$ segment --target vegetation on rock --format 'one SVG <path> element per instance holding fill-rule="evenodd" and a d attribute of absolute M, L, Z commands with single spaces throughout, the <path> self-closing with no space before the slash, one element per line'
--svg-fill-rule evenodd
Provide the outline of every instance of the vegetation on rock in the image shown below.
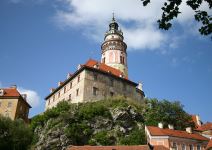
<path fill-rule="evenodd" d="M 69 145 L 137 145 L 146 144 L 146 140 L 144 130 L 145 125 L 152 125 L 157 126 L 158 122 L 162 122 L 166 125 L 173 124 L 176 129 L 184 129 L 185 127 L 192 126 L 191 120 L 191 116 L 186 113 L 183 109 L 183 106 L 178 102 L 172 102 L 165 100 L 159 101 L 156 99 L 146 99 L 144 104 L 131 100 L 127 100 L 122 97 L 115 97 L 117 98 L 106 99 L 101 101 L 75 104 L 69 104 L 66 102 L 61 102 L 54 108 L 50 109 L 43 113 L 32 118 L 31 127 L 34 133 L 34 149 L 65 149 Z"/>

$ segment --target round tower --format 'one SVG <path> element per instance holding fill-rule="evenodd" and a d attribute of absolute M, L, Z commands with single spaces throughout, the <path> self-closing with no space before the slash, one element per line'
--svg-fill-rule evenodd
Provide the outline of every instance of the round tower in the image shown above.
<path fill-rule="evenodd" d="M 119 28 L 119 26 L 114 17 L 114 14 L 111 22 L 109 25 L 109 29 L 105 34 L 104 41 L 101 47 L 102 52 L 101 61 L 101 62 L 106 64 L 107 65 L 120 70 L 123 74 L 124 77 L 128 77 L 127 58 L 127 51 L 126 53 L 127 46 L 125 42 L 123 42 L 124 38 L 123 36 L 123 32 Z"/>

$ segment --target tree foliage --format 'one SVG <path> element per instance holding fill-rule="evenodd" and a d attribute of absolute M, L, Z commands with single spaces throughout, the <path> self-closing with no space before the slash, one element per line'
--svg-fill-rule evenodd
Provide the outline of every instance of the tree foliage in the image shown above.
<path fill-rule="evenodd" d="M 29 127 L 24 122 L 24 121 L 19 119 L 19 120 L 12 121 L 10 118 L 5 118 L 7 117 L 0 116 L 0 149 L 3 150 L 27 150 L 29 147 L 32 141 L 33 134 Z"/>
<path fill-rule="evenodd" d="M 174 125 L 175 129 L 182 130 L 183 130 L 187 127 L 194 127 L 194 125 L 192 121 L 191 115 L 187 114 L 183 108 L 183 106 L 179 101 L 171 102 L 167 100 L 158 101 L 157 99 L 150 99 L 148 100 L 147 100 L 145 116 L 145 123 L 146 125 L 150 125 L 157 126 L 159 122 L 162 122 L 167 127 L 168 124 L 170 124 Z"/>
<path fill-rule="evenodd" d="M 205 10 L 200 10 L 200 7 L 205 1 L 208 5 L 210 11 L 212 8 L 212 0 L 186 0 L 186 4 L 193 9 L 194 13 L 195 11 L 194 17 L 196 21 L 201 22 L 202 25 L 201 26 L 199 29 L 200 34 L 203 35 L 211 35 L 212 33 L 212 17 L 210 13 Z M 168 0 L 163 4 L 165 5 L 161 8 L 163 11 L 161 18 L 158 20 L 159 28 L 161 29 L 168 30 L 172 25 L 171 21 L 172 21 L 175 17 L 176 19 L 181 12 L 179 11 L 179 7 L 182 3 L 182 0 Z M 150 2 L 150 0 L 140 0 L 143 2 L 143 6 L 145 6 L 149 4 Z"/>

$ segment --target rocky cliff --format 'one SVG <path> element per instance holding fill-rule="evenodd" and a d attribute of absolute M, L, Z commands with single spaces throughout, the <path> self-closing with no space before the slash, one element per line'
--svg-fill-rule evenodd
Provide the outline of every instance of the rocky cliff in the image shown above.
<path fill-rule="evenodd" d="M 70 145 L 119 145 L 117 144 L 126 145 L 145 144 L 144 127 L 143 108 L 142 104 L 131 101 L 126 100 L 122 100 L 118 98 L 113 100 L 105 100 L 91 103 L 77 104 L 73 104 L 69 105 L 65 102 L 60 103 L 57 108 L 52 109 L 45 112 L 44 114 L 33 117 L 31 125 L 35 133 L 34 140 L 34 144 L 33 149 L 38 150 L 53 149 L 66 149 Z"/>

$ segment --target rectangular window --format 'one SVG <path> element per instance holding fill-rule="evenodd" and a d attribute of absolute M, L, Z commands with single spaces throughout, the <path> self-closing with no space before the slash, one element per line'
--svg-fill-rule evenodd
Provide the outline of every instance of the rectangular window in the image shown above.
<path fill-rule="evenodd" d="M 64 86 L 64 94 L 66 91 L 66 86 Z"/>
<path fill-rule="evenodd" d="M 48 101 L 48 106 L 50 103 L 50 98 Z"/>
<path fill-rule="evenodd" d="M 71 97 L 72 98 L 70 93 L 69 96 L 69 101 L 71 101 Z"/>
<path fill-rule="evenodd" d="M 94 87 L 93 88 L 93 95 L 97 96 L 95 95 L 97 95 L 98 88 Z"/>
<path fill-rule="evenodd" d="M 173 143 L 173 150 L 177 150 L 177 143 Z"/>
<path fill-rule="evenodd" d="M 114 87 L 112 86 L 114 86 L 114 82 L 113 79 L 110 79 L 110 86 Z"/>
<path fill-rule="evenodd" d="M 122 58 L 122 56 L 120 56 L 120 63 L 122 64 L 123 63 Z"/>
<path fill-rule="evenodd" d="M 184 144 L 182 144 L 182 150 L 186 150 L 186 145 Z"/>
<path fill-rule="evenodd" d="M 110 96 L 113 97 L 114 95 L 114 93 L 112 92 L 110 92 Z"/>
<path fill-rule="evenodd" d="M 197 150 L 201 150 L 201 146 L 199 145 L 197 145 Z"/>
<path fill-rule="evenodd" d="M 123 91 L 126 91 L 126 85 L 127 84 L 123 83 Z"/>
<path fill-rule="evenodd" d="M 58 99 L 60 96 L 60 90 L 58 93 Z"/>
<path fill-rule="evenodd" d="M 79 89 L 77 89 L 76 92 L 76 96 L 80 95 L 79 94 Z"/>
<path fill-rule="evenodd" d="M 104 57 L 102 62 L 105 63 L 105 57 Z"/>
<path fill-rule="evenodd" d="M 72 82 L 70 82 L 70 90 L 72 87 Z"/>
<path fill-rule="evenodd" d="M 12 102 L 8 102 L 8 108 L 11 107 L 12 107 Z"/>
<path fill-rule="evenodd" d="M 80 74 L 78 77 L 78 84 L 80 81 Z"/>
<path fill-rule="evenodd" d="M 55 95 L 53 95 L 53 103 L 55 100 Z"/>
<path fill-rule="evenodd" d="M 97 74 L 95 72 L 94 75 L 93 73 L 94 81 L 97 81 Z"/>
<path fill-rule="evenodd" d="M 193 145 L 189 145 L 189 150 L 193 150 Z"/>

